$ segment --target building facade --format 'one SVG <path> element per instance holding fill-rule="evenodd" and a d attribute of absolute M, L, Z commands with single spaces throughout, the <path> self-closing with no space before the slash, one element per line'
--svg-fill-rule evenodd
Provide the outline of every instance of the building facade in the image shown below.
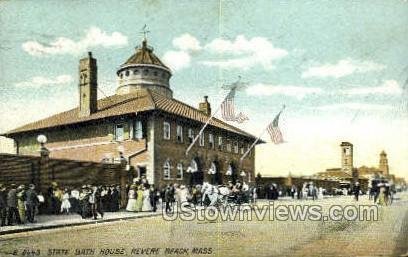
<path fill-rule="evenodd" d="M 17 153 L 23 155 L 38 155 L 39 145 L 36 139 L 38 135 L 45 135 L 47 139 L 46 147 L 50 152 L 50 158 L 55 158 L 99 162 L 116 162 L 125 160 L 128 164 L 129 177 L 146 176 L 149 182 L 161 186 L 171 183 L 188 184 L 200 184 L 204 181 L 215 183 L 225 183 L 229 180 L 243 180 L 252 183 L 255 177 L 254 164 L 255 156 L 254 149 L 242 162 L 238 162 L 242 155 L 254 141 L 255 137 L 216 118 L 212 119 L 191 150 L 186 155 L 186 149 L 211 115 L 211 107 L 207 97 L 195 108 L 173 98 L 169 82 L 171 75 L 170 69 L 163 64 L 144 40 L 141 46 L 136 51 L 117 71 L 118 86 L 115 95 L 97 100 L 97 60 L 90 54 L 79 62 L 79 106 L 74 109 L 54 115 L 45 119 L 28 124 L 8 132 L 3 135 L 14 140 Z"/>

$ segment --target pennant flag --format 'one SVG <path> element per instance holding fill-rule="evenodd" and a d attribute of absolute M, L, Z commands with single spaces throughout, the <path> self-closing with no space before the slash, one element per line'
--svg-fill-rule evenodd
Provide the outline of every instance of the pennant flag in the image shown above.
<path fill-rule="evenodd" d="M 279 119 L 280 115 L 285 107 L 283 107 L 283 108 L 276 116 L 272 122 L 268 125 L 267 130 L 270 136 L 273 143 L 275 144 L 279 144 L 284 143 L 283 137 L 279 127 Z"/>
<path fill-rule="evenodd" d="M 223 102 L 222 102 L 221 106 L 221 110 L 222 118 L 227 121 L 231 121 L 241 123 L 249 119 L 246 115 L 241 112 L 237 115 L 235 112 L 235 104 L 234 102 L 236 87 L 233 87 Z"/>

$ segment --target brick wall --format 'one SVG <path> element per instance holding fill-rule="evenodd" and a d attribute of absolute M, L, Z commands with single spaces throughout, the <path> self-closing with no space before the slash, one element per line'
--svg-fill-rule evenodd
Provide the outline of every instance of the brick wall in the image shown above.
<path fill-rule="evenodd" d="M 201 123 L 196 123 L 164 114 L 156 116 L 154 125 L 155 131 L 154 163 L 155 171 L 155 180 L 159 186 L 171 183 L 176 183 L 189 184 L 188 177 L 184 176 L 183 180 L 176 180 L 177 164 L 181 163 L 183 166 L 185 176 L 187 168 L 190 164 L 193 158 L 198 158 L 200 168 L 204 173 L 204 181 L 210 181 L 210 176 L 208 172 L 213 161 L 216 161 L 218 168 L 222 175 L 223 183 L 225 183 L 232 178 L 225 175 L 229 164 L 232 163 L 240 180 L 239 172 L 244 171 L 251 174 L 251 182 L 255 181 L 254 162 L 254 151 L 251 151 L 251 155 L 247 156 L 244 160 L 241 167 L 239 167 L 239 160 L 241 156 L 241 149 L 237 154 L 233 152 L 227 152 L 225 146 L 227 138 L 245 144 L 245 151 L 248 144 L 253 143 L 245 138 L 229 133 L 217 128 L 211 127 L 207 127 L 204 132 L 205 136 L 205 146 L 199 146 L 199 142 L 197 141 L 186 157 L 185 152 L 189 144 L 188 137 L 188 128 L 193 128 L 196 136 L 201 128 Z M 163 172 L 163 166 L 167 159 L 171 162 L 171 179 L 164 179 Z M 167 140 L 163 138 L 163 121 L 169 122 L 171 127 L 171 139 Z M 176 125 L 178 124 L 183 126 L 183 142 L 177 142 Z M 209 147 L 208 136 L 211 132 L 214 136 L 215 145 L 213 149 Z M 218 150 L 218 137 L 220 134 L 223 138 L 224 147 L 222 151 Z M 244 181 L 248 182 L 248 174 Z"/>

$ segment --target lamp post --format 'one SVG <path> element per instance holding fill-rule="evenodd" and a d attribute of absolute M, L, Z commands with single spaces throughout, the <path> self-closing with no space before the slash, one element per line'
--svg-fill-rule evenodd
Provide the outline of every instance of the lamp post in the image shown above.
<path fill-rule="evenodd" d="M 40 163 L 38 172 L 37 176 L 32 178 L 32 182 L 37 185 L 40 191 L 41 189 L 41 173 L 46 174 L 50 173 L 49 172 L 49 151 L 45 146 L 46 141 L 47 143 L 47 138 L 46 136 L 41 134 L 37 136 L 37 142 L 40 143 Z M 50 180 L 54 180 L 54 174 L 49 174 L 48 176 Z"/>

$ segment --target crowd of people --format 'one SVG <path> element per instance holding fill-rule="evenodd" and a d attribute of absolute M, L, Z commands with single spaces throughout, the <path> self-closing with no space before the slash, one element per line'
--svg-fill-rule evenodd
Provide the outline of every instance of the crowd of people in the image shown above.
<path fill-rule="evenodd" d="M 34 184 L 30 184 L 27 189 L 25 185 L 18 185 L 12 184 L 8 187 L 0 184 L 0 226 L 11 226 L 16 224 L 35 223 L 35 216 L 38 214 L 61 215 L 78 214 L 84 219 L 89 218 L 97 219 L 99 215 L 102 219 L 105 212 L 115 212 L 120 210 L 120 187 L 116 185 L 106 186 L 100 186 L 84 185 L 80 188 L 61 188 L 57 183 L 53 183 L 47 190 L 45 194 L 38 193 Z"/>
<path fill-rule="evenodd" d="M 29 223 L 34 223 L 36 214 L 63 215 L 75 214 L 80 215 L 83 219 L 103 217 L 105 212 L 119 212 L 122 202 L 126 203 L 125 210 L 129 212 L 156 212 L 160 202 L 167 212 L 172 212 L 175 203 L 187 203 L 192 206 L 207 206 L 223 204 L 255 203 L 258 197 L 273 200 L 283 196 L 288 196 L 298 199 L 309 198 L 314 199 L 321 199 L 328 193 L 324 188 L 318 187 L 311 182 L 298 186 L 282 187 L 274 183 L 262 186 L 250 186 L 244 182 L 237 181 L 233 184 L 230 180 L 227 184 L 217 185 L 212 185 L 206 182 L 201 185 L 188 186 L 180 184 L 169 184 L 159 189 L 149 183 L 146 177 L 134 178 L 131 185 L 126 185 L 125 199 L 121 200 L 121 187 L 117 185 L 84 185 L 78 188 L 61 187 L 54 181 L 44 194 L 37 193 L 35 185 L 31 184 L 29 186 L 12 184 L 7 186 L 0 184 L 0 226 Z M 394 191 L 387 183 L 375 183 L 369 190 L 369 199 L 380 205 L 387 205 L 392 202 Z M 357 182 L 352 189 L 343 188 L 343 195 L 353 194 L 356 201 L 362 192 Z"/>

